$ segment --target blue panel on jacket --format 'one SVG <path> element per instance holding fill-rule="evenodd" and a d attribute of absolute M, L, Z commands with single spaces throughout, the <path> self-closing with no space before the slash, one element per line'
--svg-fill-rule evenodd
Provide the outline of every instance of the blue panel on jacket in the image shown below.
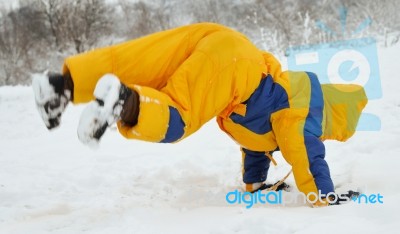
<path fill-rule="evenodd" d="M 170 116 L 168 129 L 165 138 L 159 143 L 169 143 L 174 142 L 178 140 L 182 137 L 184 133 L 184 129 L 185 125 L 179 113 L 176 108 L 169 106 Z"/>
<path fill-rule="evenodd" d="M 287 94 L 281 85 L 273 82 L 271 75 L 268 75 L 267 77 L 261 80 L 260 84 L 248 100 L 242 103 L 246 105 L 246 115 L 244 116 L 234 113 L 231 114 L 230 117 L 232 121 L 245 127 L 253 132 L 257 134 L 264 134 L 272 130 L 270 119 L 271 114 L 279 110 L 289 107 L 288 98 Z"/>
<path fill-rule="evenodd" d="M 334 187 L 330 175 L 329 167 L 324 159 L 325 155 L 325 149 L 324 145 L 319 138 L 322 133 L 322 123 L 324 103 L 323 99 L 323 95 L 321 87 L 317 77 L 314 73 L 307 72 L 311 85 L 311 94 L 309 108 L 309 112 L 307 116 L 304 128 L 304 143 L 306 148 L 308 159 L 310 166 L 310 170 L 315 180 L 316 185 L 318 189 L 321 193 L 326 195 L 331 192 L 334 192 Z"/>
<path fill-rule="evenodd" d="M 322 89 L 316 74 L 310 72 L 306 72 L 310 80 L 311 86 L 311 94 L 309 108 L 309 112 L 306 121 L 304 129 L 304 135 L 307 136 L 314 135 L 312 136 L 320 137 L 322 134 L 322 123 L 324 103 Z"/>

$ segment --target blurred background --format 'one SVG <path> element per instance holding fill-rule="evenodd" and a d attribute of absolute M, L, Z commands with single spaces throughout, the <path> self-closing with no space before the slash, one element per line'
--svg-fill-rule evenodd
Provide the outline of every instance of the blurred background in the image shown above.
<path fill-rule="evenodd" d="M 0 86 L 7 85 L 30 84 L 30 73 L 43 71 L 47 69 L 59 72 L 64 58 L 70 55 L 83 52 L 97 47 L 104 46 L 143 36 L 158 31 L 192 23 L 208 21 L 227 25 L 247 35 L 260 49 L 267 50 L 281 57 L 286 55 L 287 47 L 298 45 L 325 43 L 353 38 L 372 37 L 377 40 L 379 46 L 390 47 L 398 43 L 400 36 L 400 1 L 396 0 L 318 0 L 284 0 L 280 1 L 266 0 L 203 0 L 195 1 L 173 0 L 154 0 L 148 1 L 122 0 L 0 0 Z M 340 9 L 346 9 L 347 14 L 341 16 Z M 361 30 L 357 30 L 363 23 L 368 25 Z M 345 20 L 346 28 L 342 27 Z"/>

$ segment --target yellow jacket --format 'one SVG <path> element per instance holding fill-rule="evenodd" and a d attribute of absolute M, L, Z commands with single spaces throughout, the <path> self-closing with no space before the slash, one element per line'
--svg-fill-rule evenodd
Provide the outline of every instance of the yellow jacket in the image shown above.
<path fill-rule="evenodd" d="M 167 104 L 177 107 L 186 125 L 185 136 L 189 135 L 197 130 L 203 124 L 222 112 L 227 112 L 235 105 L 247 99 L 258 84 L 262 74 L 267 72 L 262 54 L 246 37 L 239 33 L 223 26 L 209 23 L 202 23 L 165 31 L 147 36 L 139 39 L 73 56 L 65 59 L 64 72 L 69 70 L 74 82 L 74 103 L 88 102 L 93 99 L 93 91 L 98 79 L 106 73 L 112 73 L 119 77 L 124 84 L 135 89 L 141 86 L 139 93 L 146 95 L 150 88 L 162 91 L 157 99 L 165 99 Z M 166 129 L 153 124 L 165 118 L 158 113 L 152 117 L 147 116 L 145 121 L 134 128 L 154 129 L 163 133 Z M 121 132 L 124 136 L 157 142 L 163 139 L 162 134 L 156 135 L 144 132 L 140 137 L 132 135 L 132 130 L 122 127 Z M 146 105 L 141 103 L 141 112 Z M 167 120 L 168 110 L 164 114 Z"/>
<path fill-rule="evenodd" d="M 309 170 L 310 165 L 304 140 L 304 132 L 306 121 L 310 111 L 311 94 L 314 86 L 321 88 L 318 81 L 311 82 L 310 74 L 303 72 L 282 72 L 279 63 L 271 54 L 259 50 L 243 35 L 224 26 L 210 23 L 200 23 L 177 28 L 149 35 L 138 39 L 72 56 L 65 60 L 63 72 L 70 72 L 74 83 L 74 103 L 88 102 L 93 99 L 92 93 L 99 78 L 106 73 L 114 73 L 124 84 L 138 92 L 140 96 L 140 111 L 137 125 L 132 127 L 117 123 L 121 134 L 128 138 L 157 142 L 168 142 L 181 140 L 193 133 L 209 120 L 216 117 L 220 127 L 231 136 L 245 149 L 252 151 L 269 152 L 279 147 L 285 158 L 293 167 L 297 184 L 302 192 L 317 192 L 317 187 Z M 357 86 L 344 86 L 326 85 L 322 87 L 324 94 L 319 95 L 324 104 L 320 127 L 322 133 L 316 138 L 346 140 L 353 134 L 360 114 L 367 101 L 363 89 Z M 248 102 L 258 89 L 262 100 L 268 100 L 268 93 L 275 85 L 279 91 L 275 93 L 283 100 L 277 100 L 279 108 L 272 107 L 268 110 L 262 107 L 249 111 Z M 269 117 L 262 126 L 257 121 L 258 115 Z M 253 117 L 249 120 L 245 114 L 258 111 Z M 256 128 L 261 126 L 262 131 Z M 244 181 L 251 183 L 256 181 Z"/>

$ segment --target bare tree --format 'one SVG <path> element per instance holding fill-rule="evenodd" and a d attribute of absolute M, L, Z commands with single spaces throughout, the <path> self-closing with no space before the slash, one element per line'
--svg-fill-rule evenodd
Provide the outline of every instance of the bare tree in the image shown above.
<path fill-rule="evenodd" d="M 356 37 L 374 37 L 388 47 L 400 41 L 400 14 L 397 13 L 400 8 L 400 0 L 367 0 L 363 1 L 353 0 L 284 0 L 280 1 L 268 0 L 208 0 L 200 1 L 166 0 L 139 1 L 119 0 L 116 4 L 105 0 L 19 0 L 19 8 L 0 12 L 0 85 L 8 84 L 27 83 L 30 72 L 42 70 L 46 68 L 57 69 L 61 66 L 63 58 L 73 53 L 79 53 L 96 47 L 131 38 L 135 38 L 158 31 L 195 22 L 214 22 L 229 26 L 245 34 L 261 49 L 281 54 L 291 45 L 314 44 L 350 39 Z M 322 29 L 321 25 L 325 26 L 327 30 Z"/>
<path fill-rule="evenodd" d="M 21 8 L 17 10 L 7 13 L 2 13 L 3 17 L 0 18 L 0 70 L 2 74 L 0 77 L 0 83 L 6 85 L 26 82 L 29 78 L 26 71 L 29 71 L 33 64 L 34 51 L 32 50 L 33 44 L 39 40 L 35 38 L 35 34 L 32 34 L 30 26 L 33 21 L 37 16 L 36 12 L 29 8 Z"/>
<path fill-rule="evenodd" d="M 172 14 L 172 10 L 177 10 L 173 1 L 164 0 L 154 1 L 152 3 L 148 3 L 144 1 L 133 2 L 129 2 L 124 0 L 120 0 L 119 4 L 121 7 L 123 14 L 123 19 L 125 23 L 125 30 L 128 37 L 135 38 L 152 33 L 157 31 L 164 30 L 168 29 L 174 26 L 177 26 L 173 23 Z"/>
<path fill-rule="evenodd" d="M 99 39 L 110 34 L 111 25 L 110 16 L 112 13 L 111 9 L 105 4 L 104 0 L 76 0 L 66 4 L 63 11 L 59 15 L 64 19 L 62 27 L 66 34 L 65 36 L 74 47 L 76 52 L 80 53 L 93 47 Z"/>
<path fill-rule="evenodd" d="M 38 0 L 37 5 L 39 11 L 41 11 L 46 21 L 46 24 L 48 28 L 53 40 L 54 40 L 54 46 L 59 50 L 63 49 L 61 48 L 63 43 L 64 34 L 61 25 L 63 20 L 62 17 L 62 13 L 65 8 L 63 4 L 65 2 L 61 0 Z"/>

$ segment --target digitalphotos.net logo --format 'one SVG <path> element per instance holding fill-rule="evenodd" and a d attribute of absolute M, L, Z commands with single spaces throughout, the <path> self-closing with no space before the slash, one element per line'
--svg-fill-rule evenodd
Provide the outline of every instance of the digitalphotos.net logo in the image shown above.
<path fill-rule="evenodd" d="M 288 66 L 289 70 L 298 71 L 307 71 L 314 72 L 318 77 L 321 84 L 357 84 L 363 86 L 366 92 L 369 101 L 382 98 L 382 93 L 380 77 L 376 42 L 374 38 L 368 37 L 341 41 L 337 41 L 313 45 L 303 45 L 288 48 Z M 371 113 L 362 113 L 357 128 L 358 131 L 379 131 L 381 128 L 381 123 L 379 117 Z M 350 32 L 346 29 L 347 15 L 347 9 L 343 7 L 339 9 L 342 35 L 355 36 L 368 27 L 373 21 L 369 18 L 365 19 L 354 31 Z M 335 38 L 337 34 L 321 21 L 317 21 L 316 26 L 323 31 Z"/>
<path fill-rule="evenodd" d="M 241 204 L 245 205 L 246 209 L 250 209 L 257 204 L 280 205 L 284 206 L 292 204 L 313 204 L 318 201 L 323 202 L 323 197 L 330 197 L 329 203 L 335 204 L 339 198 L 344 203 L 354 202 L 356 204 L 367 204 L 371 205 L 384 204 L 383 198 L 385 197 L 380 193 L 372 194 L 368 194 L 362 193 L 355 197 L 346 197 L 348 196 L 333 193 L 323 194 L 319 190 L 318 194 L 311 192 L 306 195 L 303 193 L 297 192 L 293 192 L 283 193 L 282 190 L 278 191 L 258 191 L 254 193 L 246 192 L 242 192 L 237 190 L 227 193 L 225 198 L 227 203 L 232 205 L 235 204 Z"/>

